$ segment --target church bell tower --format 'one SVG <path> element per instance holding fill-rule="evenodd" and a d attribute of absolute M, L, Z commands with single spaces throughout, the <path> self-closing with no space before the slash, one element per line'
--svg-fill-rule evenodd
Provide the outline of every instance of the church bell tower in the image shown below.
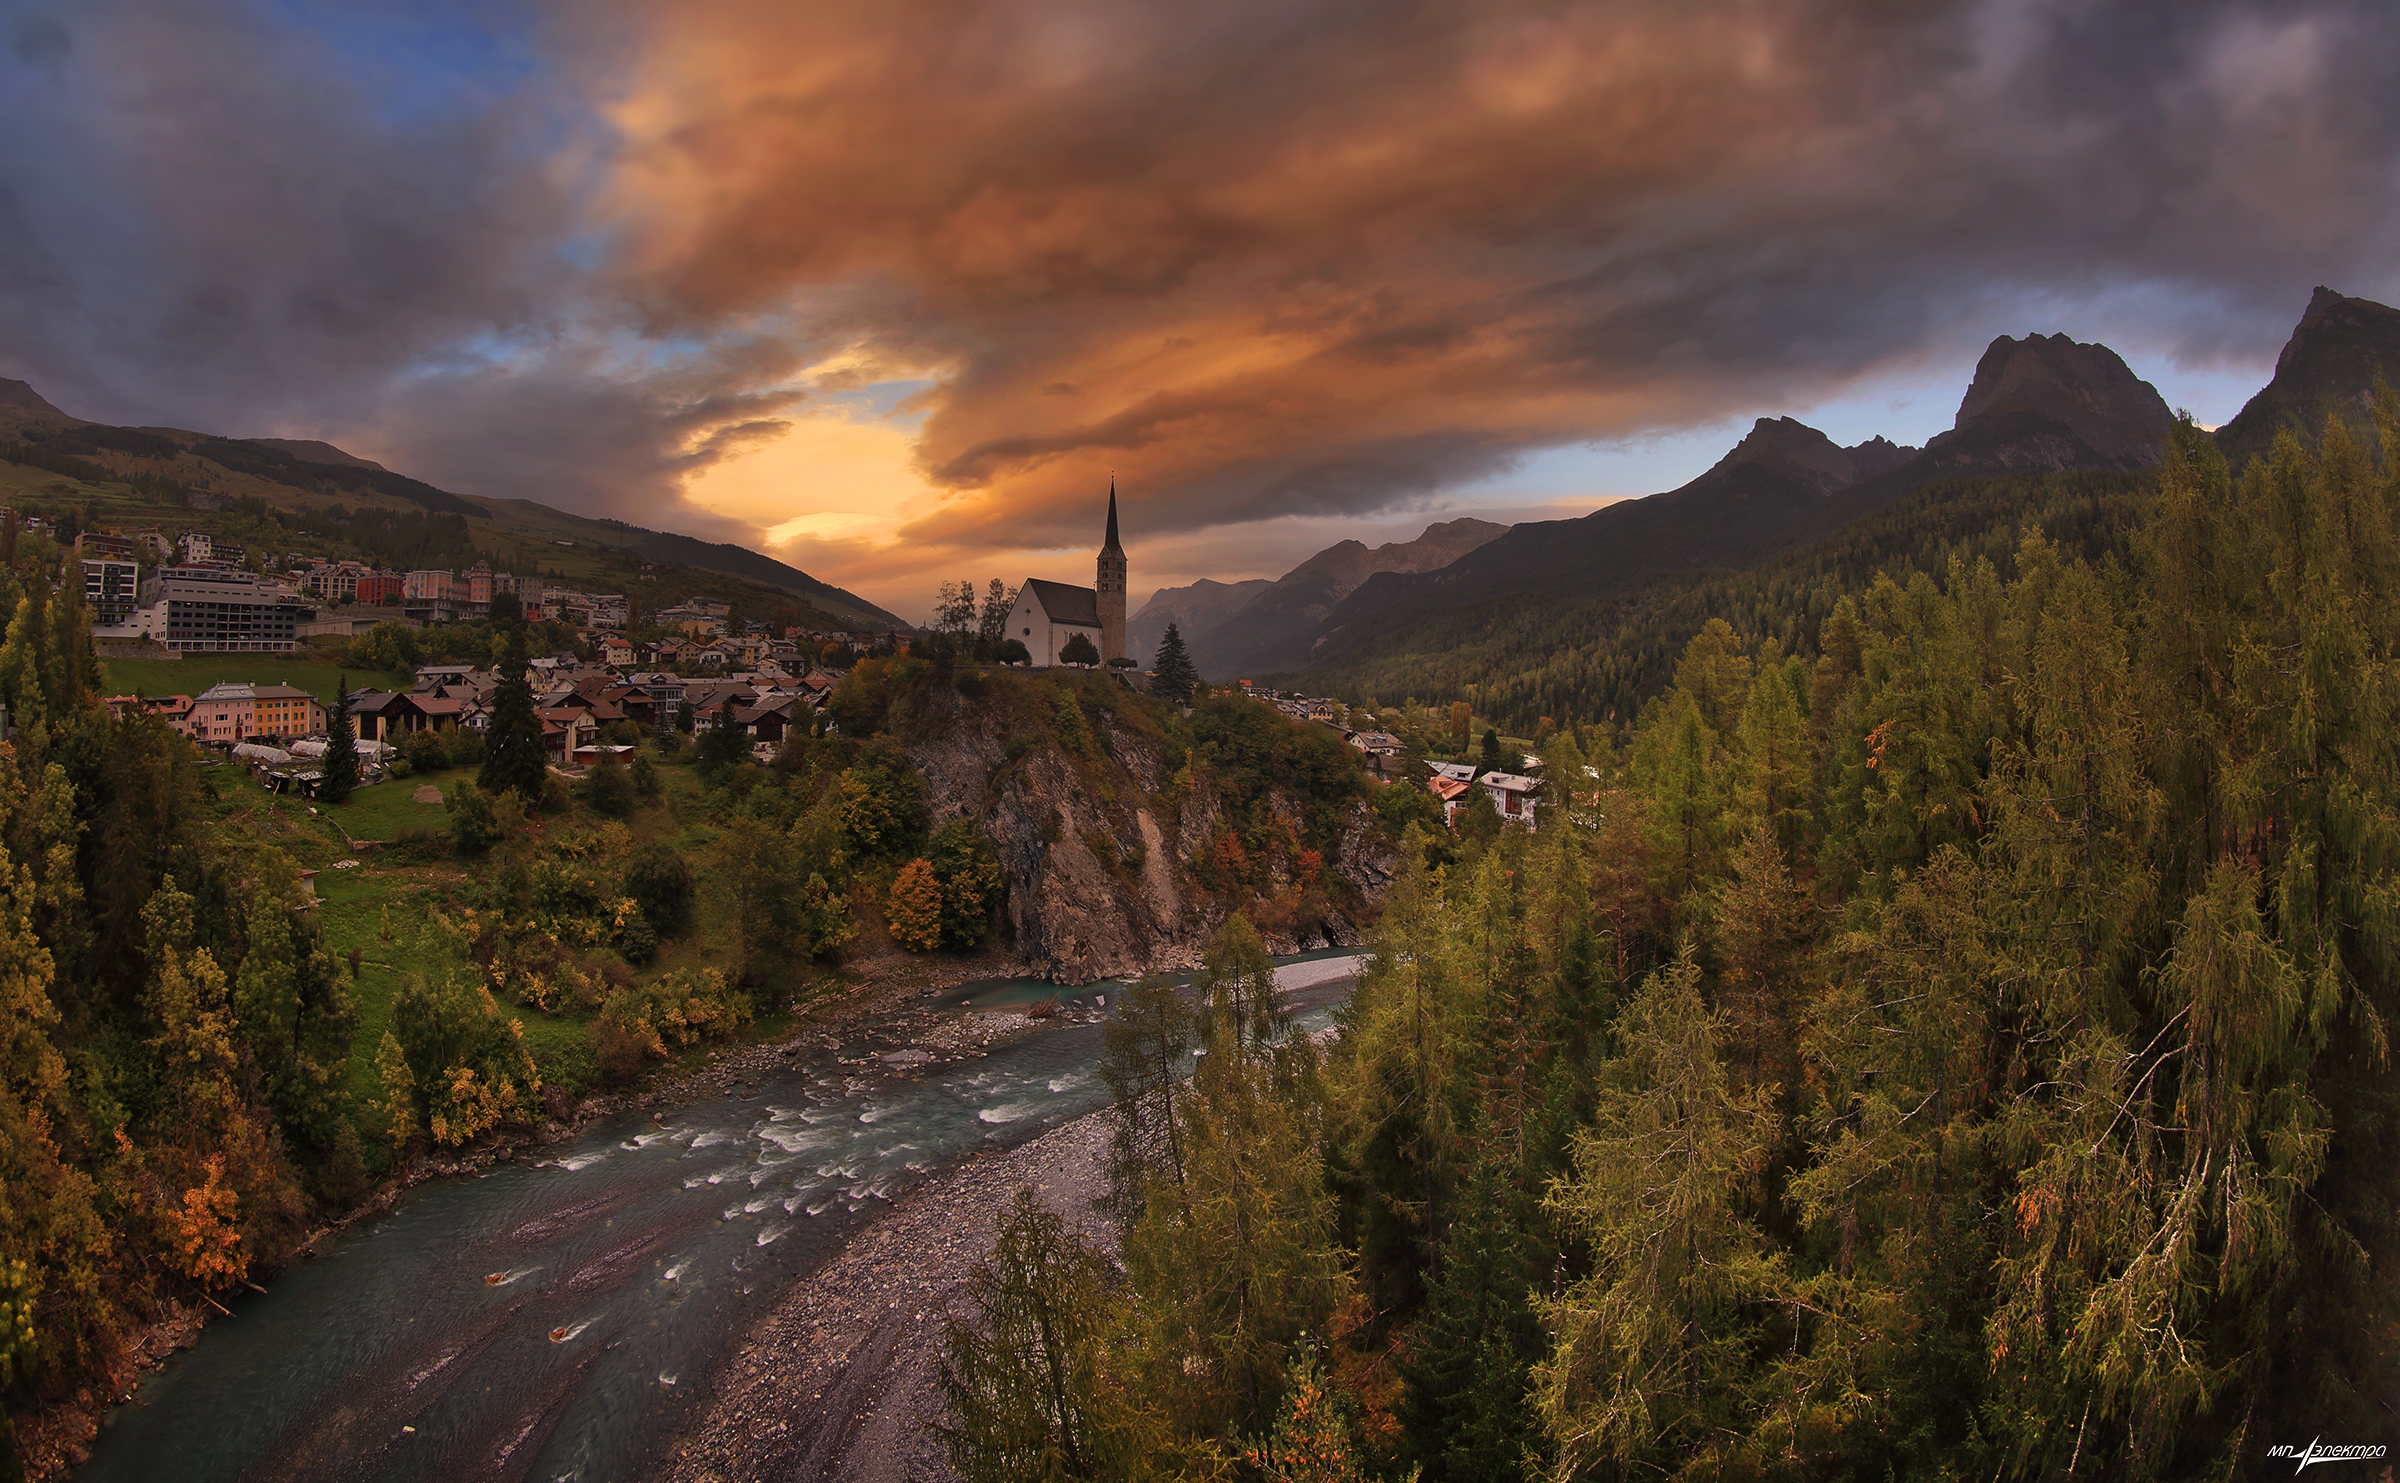
<path fill-rule="evenodd" d="M 1128 563 L 1119 541 L 1116 494 L 1112 478 L 1109 499 L 1105 542 L 1098 555 L 1096 594 L 1102 632 L 1101 652 L 1103 663 L 1126 656 L 1126 643 Z"/>

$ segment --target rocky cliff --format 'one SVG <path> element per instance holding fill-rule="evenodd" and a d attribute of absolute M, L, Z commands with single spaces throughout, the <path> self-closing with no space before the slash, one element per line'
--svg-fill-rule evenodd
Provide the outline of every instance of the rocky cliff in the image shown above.
<path fill-rule="evenodd" d="M 1228 834 L 1229 802 L 1146 709 L 1085 705 L 1086 722 L 1064 738 L 1045 710 L 1052 694 L 1093 694 L 1046 681 L 1006 682 L 977 698 L 934 684 L 896 706 L 892 727 L 927 784 L 935 828 L 960 816 L 978 820 L 997 848 L 1009 890 L 1005 918 L 1025 972 L 1064 984 L 1193 966 L 1210 937 L 1234 909 L 1248 909 L 1273 951 L 1285 953 L 1360 942 L 1362 925 L 1397 868 L 1397 855 L 1359 798 L 1350 800 L 1316 836 L 1331 838 L 1317 882 L 1297 878 L 1308 869 L 1298 850 L 1251 859 L 1247 881 L 1202 881 Z M 1311 836 L 1308 800 L 1278 788 L 1255 802 L 1288 824 L 1294 840 Z"/>
<path fill-rule="evenodd" d="M 1920 451 L 1879 437 L 1847 448 L 1837 444 L 1823 432 L 1789 417 L 1759 418 L 1748 434 L 1711 469 L 1663 499 L 1703 495 L 1732 479 L 1738 471 L 1757 470 L 1780 476 L 1824 496 L 1897 468 Z"/>
<path fill-rule="evenodd" d="M 2215 436 L 2236 473 L 2251 459 L 2268 453 L 2281 430 L 2293 430 L 2311 445 L 2323 433 L 2328 416 L 2339 416 L 2361 434 L 2371 430 L 2370 411 L 2378 378 L 2400 384 L 2400 310 L 2319 287 L 2279 357 L 2274 376 Z"/>
<path fill-rule="evenodd" d="M 2095 454 L 2130 469 L 2156 462 L 2172 430 L 2173 416 L 2155 388 L 2141 379 L 2106 345 L 2078 343 L 2063 333 L 2045 336 L 2037 333 L 2020 340 L 2005 335 L 1995 339 L 1979 362 L 1952 429 L 1929 441 L 1928 453 L 1937 453 L 1966 433 L 2026 415 L 2055 422 Z"/>

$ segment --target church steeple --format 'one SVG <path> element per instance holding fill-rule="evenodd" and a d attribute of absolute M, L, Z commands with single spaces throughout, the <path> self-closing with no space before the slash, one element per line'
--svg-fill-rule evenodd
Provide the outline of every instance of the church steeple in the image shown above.
<path fill-rule="evenodd" d="M 1126 657 L 1128 563 L 1119 541 L 1115 484 L 1111 478 L 1105 542 L 1098 555 L 1097 566 L 1096 597 L 1102 631 L 1101 651 L 1104 661 Z"/>

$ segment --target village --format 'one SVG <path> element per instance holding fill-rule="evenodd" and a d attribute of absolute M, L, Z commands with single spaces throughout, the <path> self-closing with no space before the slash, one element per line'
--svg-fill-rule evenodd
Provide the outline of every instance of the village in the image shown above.
<path fill-rule="evenodd" d="M 581 592 L 479 562 L 467 570 L 380 570 L 361 563 L 286 552 L 270 560 L 202 532 L 81 530 L 71 542 L 95 644 L 163 649 L 170 654 L 299 654 L 397 622 L 413 628 L 489 620 L 498 613 L 561 626 L 576 645 L 529 659 L 529 675 L 549 765 L 576 776 L 607 755 L 631 753 L 645 734 L 700 736 L 735 727 L 760 763 L 771 762 L 789 734 L 835 730 L 824 704 L 859 652 L 905 652 L 914 635 L 825 631 L 738 618 L 725 600 L 695 595 L 647 612 L 625 594 Z M 324 699 L 283 681 L 227 679 L 190 693 L 109 696 L 111 711 L 156 714 L 174 730 L 251 767 L 269 788 L 313 793 L 331 722 Z M 1233 688 L 1291 718 L 1335 729 L 1376 777 L 1426 788 L 1449 823 L 1479 788 L 1504 823 L 1534 829 L 1541 800 L 1541 758 L 1528 754 L 1512 769 L 1430 759 L 1340 700 L 1277 690 L 1240 679 Z M 366 780 L 379 778 L 412 735 L 485 732 L 499 673 L 469 664 L 419 665 L 404 688 L 361 688 L 347 699 Z M 1122 685 L 1145 690 L 1153 676 L 1122 659 L 1122 586 L 1113 494 L 1099 590 L 1028 580 L 1008 599 L 1011 609 L 1078 601 L 1092 612 L 1045 613 L 1027 621 L 1052 624 L 1021 664 L 1087 667 L 1060 656 L 1072 634 L 1086 631 L 1116 660 L 1109 670 Z"/>

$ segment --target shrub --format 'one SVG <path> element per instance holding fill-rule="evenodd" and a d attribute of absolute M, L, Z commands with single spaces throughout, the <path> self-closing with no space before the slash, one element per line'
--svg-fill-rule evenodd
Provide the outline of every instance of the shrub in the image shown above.
<path fill-rule="evenodd" d="M 665 976 L 649 985 L 611 992 L 601 1009 L 600 1022 L 639 1039 L 649 1054 L 662 1057 L 702 1042 L 738 1034 L 753 1018 L 750 997 L 730 989 L 718 970 L 683 970 Z"/>
<path fill-rule="evenodd" d="M 935 833 L 929 855 L 932 871 L 939 884 L 941 899 L 941 931 L 943 946 L 955 951 L 970 948 L 989 937 L 1005 885 L 998 859 L 986 835 L 971 821 L 959 818 Z"/>
<path fill-rule="evenodd" d="M 857 927 L 851 916 L 847 899 L 833 890 L 822 875 L 812 872 L 798 892 L 798 946 L 811 958 L 826 958 L 856 937 Z"/>
<path fill-rule="evenodd" d="M 521 1024 L 504 1018 L 487 989 L 447 973 L 428 978 L 412 974 L 393 1001 L 393 1032 L 427 1130 L 437 1145 L 455 1146 L 486 1133 L 504 1121 L 525 1119 L 538 1105 L 540 1079 L 523 1044 Z"/>
<path fill-rule="evenodd" d="M 595 1063 L 602 1077 L 612 1083 L 623 1084 L 637 1077 L 652 1053 L 652 1039 L 638 1028 L 630 1028 L 602 1019 L 593 1031 Z"/>
<path fill-rule="evenodd" d="M 634 900 L 656 933 L 670 937 L 679 934 L 687 924 L 694 893 L 694 879 L 689 864 L 671 844 L 655 840 L 638 849 L 625 870 L 624 893 Z"/>
<path fill-rule="evenodd" d="M 489 796 L 473 783 L 462 779 L 445 796 L 445 806 L 450 814 L 450 840 L 457 854 L 470 857 L 481 856 L 500 840 L 501 832 Z"/>
<path fill-rule="evenodd" d="M 616 940 L 619 951 L 628 963 L 642 967 L 655 960 L 659 945 L 658 936 L 645 915 L 637 911 L 629 915 L 624 925 L 619 929 Z"/>
<path fill-rule="evenodd" d="M 1092 730 L 1075 695 L 1062 690 L 1056 697 L 1054 708 L 1054 730 L 1061 746 L 1072 753 L 1088 755 L 1096 750 Z"/>
<path fill-rule="evenodd" d="M 859 757 L 837 780 L 837 796 L 843 830 L 858 854 L 867 858 L 901 857 L 923 838 L 929 815 L 924 784 L 901 755 L 887 744 L 879 743 L 861 750 Z"/>
<path fill-rule="evenodd" d="M 631 812 L 636 803 L 636 789 L 623 764 L 615 753 L 604 753 L 591 772 L 586 784 L 587 800 L 595 811 L 612 818 L 620 818 Z"/>
<path fill-rule="evenodd" d="M 419 825 L 406 825 L 398 829 L 394 843 L 395 850 L 412 858 L 424 859 L 439 858 L 451 852 L 453 841 L 451 835 L 439 833 L 428 827 Z"/>

